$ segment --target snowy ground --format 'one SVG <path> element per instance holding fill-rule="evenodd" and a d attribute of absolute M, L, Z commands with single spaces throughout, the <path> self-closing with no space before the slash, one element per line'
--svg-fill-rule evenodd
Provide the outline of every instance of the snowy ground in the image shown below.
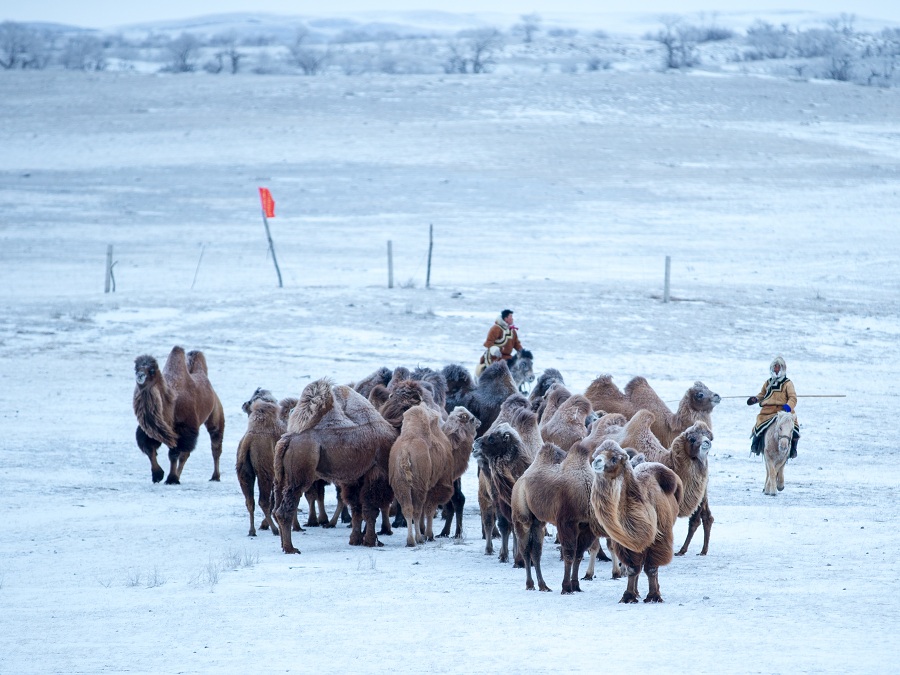
<path fill-rule="evenodd" d="M 517 672 L 649 670 L 667 672 L 889 672 L 897 667 L 898 485 L 890 458 L 898 459 L 900 128 L 900 91 L 766 79 L 606 72 L 583 75 L 365 78 L 169 77 L 6 72 L 0 78 L 0 213 L 0 501 L 0 672 Z M 536 368 L 557 367 L 575 392 L 606 371 L 621 385 L 640 373 L 668 400 L 674 401 L 698 378 L 724 397 L 756 394 L 772 357 L 781 352 L 800 394 L 847 394 L 845 399 L 800 399 L 801 456 L 787 467 L 787 489 L 775 498 L 763 496 L 764 466 L 747 452 L 753 413 L 741 399 L 725 399 L 715 412 L 709 500 L 716 518 L 709 557 L 697 557 L 700 543 L 660 572 L 664 606 L 618 606 L 625 582 L 610 580 L 608 567 L 576 597 L 525 592 L 524 573 L 483 555 L 473 466 L 465 477 L 465 539 L 405 549 L 405 536 L 382 537 L 383 549 L 350 548 L 344 528 L 294 536 L 302 556 L 285 556 L 270 533 L 247 539 L 248 518 L 233 469 L 234 451 L 246 425 L 240 405 L 258 385 L 286 397 L 322 375 L 349 383 L 380 366 L 473 364 L 492 318 L 507 305 L 515 310 L 523 342 L 536 354 Z M 203 434 L 178 487 L 151 484 L 148 462 L 133 443 L 133 358 L 145 352 L 163 359 L 173 344 L 204 350 L 227 417 L 222 483 L 208 483 L 213 464 Z M 256 187 L 269 186 L 278 204 L 271 226 L 286 288 L 278 290 L 260 219 Z M 102 294 L 106 244 L 115 245 L 117 293 Z M 546 579 L 558 592 L 563 568 L 550 544 L 543 559 Z M 431 289 L 425 289 L 428 224 L 436 231 Z M 672 256 L 672 303 L 661 303 L 664 259 Z M 393 241 L 395 289 L 387 289 L 386 241 Z"/>

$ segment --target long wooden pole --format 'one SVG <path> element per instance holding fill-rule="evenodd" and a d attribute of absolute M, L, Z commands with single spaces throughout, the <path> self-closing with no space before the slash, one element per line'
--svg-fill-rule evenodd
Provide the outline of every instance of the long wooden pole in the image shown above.
<path fill-rule="evenodd" d="M 105 286 L 104 292 L 109 293 L 110 291 L 112 274 L 111 269 L 112 271 L 113 244 L 109 244 L 107 247 L 106 263 Z"/>
<path fill-rule="evenodd" d="M 664 289 L 663 302 L 668 303 L 670 299 L 670 280 L 671 260 L 671 256 L 665 256 L 665 270 Z"/>
<path fill-rule="evenodd" d="M 278 284 L 279 288 L 283 288 L 282 277 L 275 253 L 274 246 L 264 209 L 262 212 L 262 217 L 264 224 L 267 238 L 269 246 L 278 278 Z"/>
<path fill-rule="evenodd" d="M 426 285 L 426 289 L 430 288 L 431 263 L 432 261 L 433 239 L 433 224 L 429 224 L 429 243 L 427 263 Z"/>
<path fill-rule="evenodd" d="M 393 288 L 393 271 L 392 248 L 392 241 L 388 239 L 387 246 L 388 268 L 388 288 L 391 289 Z"/>

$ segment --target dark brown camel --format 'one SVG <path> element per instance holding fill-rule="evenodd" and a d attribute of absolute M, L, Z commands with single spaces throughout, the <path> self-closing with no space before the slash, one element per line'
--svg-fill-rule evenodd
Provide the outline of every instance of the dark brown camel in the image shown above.
<path fill-rule="evenodd" d="M 136 384 L 133 397 L 133 408 L 138 421 L 136 440 L 139 448 L 150 459 L 153 483 L 161 481 L 165 473 L 157 461 L 157 451 L 162 444 L 167 445 L 170 467 L 166 484 L 179 484 L 182 470 L 191 452 L 195 449 L 201 425 L 205 425 L 210 436 L 214 466 L 211 481 L 220 481 L 220 462 L 225 421 L 222 405 L 209 380 L 205 357 L 201 351 L 192 351 L 186 354 L 181 346 L 174 346 L 161 372 L 155 358 L 147 354 L 135 358 L 135 374 Z"/>

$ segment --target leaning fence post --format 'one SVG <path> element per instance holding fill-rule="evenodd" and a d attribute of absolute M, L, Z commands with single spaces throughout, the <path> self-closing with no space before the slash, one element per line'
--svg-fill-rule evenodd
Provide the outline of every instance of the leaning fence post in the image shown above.
<path fill-rule="evenodd" d="M 429 224 L 429 243 L 427 263 L 426 285 L 426 289 L 430 288 L 431 263 L 432 259 L 433 241 L 433 224 Z"/>
<path fill-rule="evenodd" d="M 105 283 L 104 292 L 109 293 L 111 288 L 112 268 L 113 249 L 113 245 L 109 244 L 107 247 L 106 261 L 105 276 Z"/>
<path fill-rule="evenodd" d="M 670 299 L 670 280 L 671 260 L 671 256 L 666 256 L 665 261 L 665 272 L 664 291 L 663 302 L 668 303 Z"/>
<path fill-rule="evenodd" d="M 393 272 L 392 249 L 392 241 L 388 239 L 387 246 L 388 270 L 388 288 L 391 289 L 393 288 Z"/>

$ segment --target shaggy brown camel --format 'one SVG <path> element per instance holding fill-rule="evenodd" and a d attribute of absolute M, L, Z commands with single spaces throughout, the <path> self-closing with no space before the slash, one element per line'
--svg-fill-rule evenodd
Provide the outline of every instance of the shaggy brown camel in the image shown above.
<path fill-rule="evenodd" d="M 438 505 L 449 498 L 453 492 L 453 482 L 465 472 L 479 421 L 464 408 L 457 406 L 443 425 L 438 411 L 423 403 L 410 408 L 403 414 L 402 431 L 390 450 L 389 478 L 392 489 L 406 516 L 408 536 L 406 545 L 412 547 L 419 543 L 433 540 L 433 516 Z"/>
<path fill-rule="evenodd" d="M 236 463 L 236 472 L 249 515 L 250 525 L 248 536 L 256 536 L 254 521 L 255 508 L 254 491 L 256 482 L 259 486 L 259 505 L 265 515 L 260 528 L 265 530 L 271 528 L 273 534 L 278 535 L 279 531 L 272 516 L 272 499 L 275 445 L 286 430 L 286 426 L 279 417 L 280 408 L 269 392 L 262 390 L 265 394 L 260 396 L 261 389 L 254 393 L 254 398 L 244 404 L 244 408 L 248 415 L 248 428 L 238 444 Z"/>
<path fill-rule="evenodd" d="M 500 481 L 499 488 L 494 485 L 491 462 L 478 453 L 474 453 L 476 458 L 481 457 L 479 467 L 483 481 L 480 476 L 479 489 L 489 495 L 493 504 L 493 514 L 482 512 L 482 526 L 487 528 L 487 520 L 491 521 L 491 532 L 495 522 L 501 538 L 501 549 L 499 560 L 504 563 L 508 560 L 509 538 L 513 533 L 515 552 L 515 538 L 510 519 L 511 511 L 501 503 L 510 504 L 512 486 L 521 474 L 528 466 L 543 444 L 536 415 L 531 411 L 529 403 L 522 394 L 513 394 L 505 400 L 495 421 L 489 430 L 489 434 L 505 423 L 515 430 L 521 442 L 521 448 L 524 454 L 512 467 L 504 464 L 505 470 L 510 470 L 511 474 Z M 485 555 L 493 555 L 493 545 L 491 539 L 486 538 Z M 522 566 L 523 562 L 521 555 L 515 554 L 515 566 Z"/>
<path fill-rule="evenodd" d="M 161 372 L 155 357 L 144 355 L 135 358 L 135 374 L 136 384 L 133 397 L 133 408 L 138 421 L 136 440 L 139 448 L 150 460 L 153 483 L 161 481 L 164 473 L 157 460 L 157 451 L 163 443 L 169 448 L 170 471 L 166 479 L 166 484 L 179 484 L 183 467 L 197 443 L 200 425 L 205 425 L 210 437 L 214 467 L 211 481 L 220 481 L 220 462 L 225 421 L 222 405 L 209 380 L 205 357 L 201 351 L 191 351 L 186 355 L 182 347 L 174 346 Z"/>
<path fill-rule="evenodd" d="M 568 398 L 560 404 L 549 418 L 545 415 L 540 427 L 541 435 L 544 441 L 555 444 L 565 451 L 588 435 L 588 429 L 586 421 L 592 412 L 592 407 L 588 399 L 580 395 L 575 395 Z"/>
<path fill-rule="evenodd" d="M 281 430 L 273 439 L 271 453 L 255 452 L 250 457 L 250 464 L 243 464 L 244 480 L 248 480 L 251 499 L 253 494 L 253 481 L 256 480 L 257 471 L 263 471 L 266 478 L 260 480 L 260 505 L 265 493 L 271 501 L 271 492 L 274 486 L 273 474 L 274 470 L 274 446 L 285 432 L 290 412 L 296 406 L 298 398 L 288 397 L 281 400 L 278 404 L 277 420 Z M 306 527 L 335 527 L 342 505 L 339 493 L 335 515 L 329 521 L 324 504 L 324 489 L 328 482 L 320 479 L 304 494 L 310 509 Z M 253 404 L 258 400 L 263 400 L 274 403 L 275 399 L 271 392 L 262 388 L 257 388 L 248 401 L 242 404 L 242 410 L 250 416 Z M 291 529 L 296 532 L 304 531 L 296 516 Z M 265 519 L 260 529 L 268 529 L 270 523 L 274 526 L 274 520 Z M 239 445 L 238 458 L 239 483 L 241 480 L 241 462 Z M 257 445 L 264 443 L 260 438 L 253 441 Z M 251 429 L 251 420 L 248 420 L 248 433 Z M 267 486 L 264 490 L 262 480 L 266 480 Z M 277 526 L 273 533 L 278 534 Z M 245 499 L 248 493 L 244 490 Z"/>
<path fill-rule="evenodd" d="M 581 591 L 578 572 L 583 555 L 602 531 L 593 513 L 590 500 L 593 472 L 591 465 L 591 447 L 583 443 L 572 444 L 567 454 L 554 444 L 549 442 L 544 445 L 531 465 L 515 483 L 512 490 L 512 520 L 525 564 L 527 590 L 535 590 L 530 567 L 534 566 L 540 591 L 550 591 L 542 576 L 540 563 L 545 527 L 548 522 L 556 526 L 561 547 L 565 570 L 562 585 L 562 595 Z"/>
<path fill-rule="evenodd" d="M 537 380 L 528 397 L 529 403 L 532 410 L 538 414 L 538 420 L 542 418 L 544 408 L 546 404 L 546 396 L 553 384 L 558 383 L 564 385 L 564 380 L 562 374 L 556 369 L 550 368 L 544 370 Z"/>
<path fill-rule="evenodd" d="M 662 602 L 658 579 L 658 568 L 672 561 L 673 527 L 677 517 L 682 490 L 681 480 L 674 471 L 657 462 L 645 462 L 633 468 L 626 452 L 612 439 L 602 443 L 595 453 L 592 466 L 595 473 L 591 494 L 591 504 L 596 518 L 613 543 L 612 549 L 625 568 L 628 575 L 628 586 L 620 601 L 624 603 L 636 603 L 640 597 L 638 590 L 638 578 L 642 568 L 648 577 L 649 593 L 643 602 Z"/>
<path fill-rule="evenodd" d="M 690 517 L 687 536 L 683 545 L 675 555 L 684 555 L 698 527 L 702 522 L 704 533 L 704 541 L 700 555 L 706 555 L 708 551 L 712 525 L 714 520 L 708 501 L 708 455 L 714 435 L 705 422 L 696 422 L 677 436 L 666 449 L 651 431 L 654 414 L 647 410 L 640 410 L 619 431 L 610 437 L 624 447 L 633 449 L 637 453 L 643 454 L 646 461 L 659 462 L 673 470 L 683 482 L 683 494 L 680 502 L 678 517 Z"/>
<path fill-rule="evenodd" d="M 664 446 L 668 447 L 677 435 L 697 421 L 703 421 L 712 429 L 711 414 L 714 408 L 720 401 L 720 396 L 698 381 L 686 391 L 674 413 L 664 403 L 643 377 L 635 377 L 625 387 L 624 393 L 619 391 L 609 375 L 603 375 L 593 381 L 585 393 L 595 410 L 602 410 L 608 413 L 620 413 L 629 419 L 639 410 L 646 409 L 654 413 L 655 421 L 651 430 Z"/>
<path fill-rule="evenodd" d="M 354 389 L 364 397 L 369 398 L 370 393 L 376 385 L 386 386 L 390 382 L 392 375 L 392 371 L 385 367 L 381 367 L 359 382 L 351 385 Z"/>
<path fill-rule="evenodd" d="M 767 476 L 763 491 L 766 495 L 775 496 L 784 489 L 784 468 L 788 461 L 794 425 L 794 418 L 790 412 L 779 411 L 776 416 L 775 420 L 765 432 L 765 440 L 764 453 Z"/>
<path fill-rule="evenodd" d="M 287 433 L 277 443 L 275 453 L 275 506 L 273 514 L 281 527 L 282 550 L 286 553 L 300 553 L 292 544 L 290 528 L 285 526 L 294 517 L 300 497 L 320 478 L 331 481 L 340 488 L 341 496 L 351 509 L 351 545 L 379 546 L 375 531 L 375 521 L 383 503 L 390 503 L 392 495 L 387 479 L 389 449 L 398 435 L 394 429 L 366 399 L 349 387 L 333 384 L 327 377 L 308 384 L 290 416 Z M 362 531 L 363 519 L 366 523 L 365 535 Z"/>

